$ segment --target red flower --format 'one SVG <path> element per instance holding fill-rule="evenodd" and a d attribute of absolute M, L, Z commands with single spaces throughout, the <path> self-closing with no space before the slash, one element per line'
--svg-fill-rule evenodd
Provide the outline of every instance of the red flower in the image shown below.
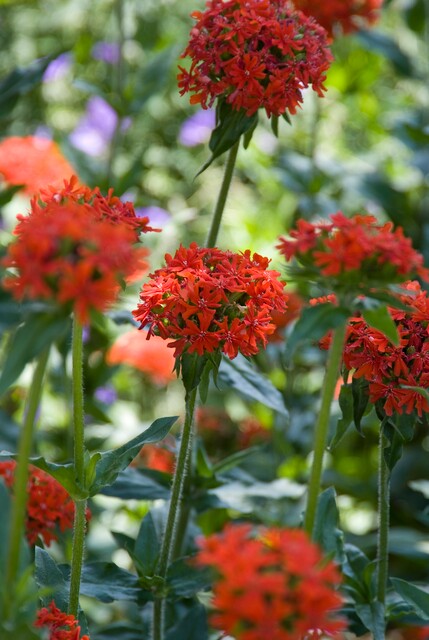
<path fill-rule="evenodd" d="M 372 24 L 378 20 L 383 0 L 293 0 L 295 6 L 305 14 L 314 18 L 320 24 L 332 35 L 338 26 L 345 33 L 350 33 L 357 30 L 361 27 L 365 27 Z"/>
<path fill-rule="evenodd" d="M 308 18 L 285 0 L 209 0 L 205 12 L 196 11 L 191 16 L 197 21 L 191 32 L 190 41 L 182 56 L 193 59 L 189 70 L 179 67 L 178 83 L 182 94 L 192 92 L 191 104 L 201 103 L 203 108 L 211 107 L 217 98 L 224 99 L 236 110 L 244 109 L 249 117 L 263 107 L 269 115 L 279 116 L 288 111 L 293 114 L 302 101 L 302 90 L 310 85 L 321 97 L 325 89 L 323 85 L 332 57 L 328 47 L 326 33 L 312 18 Z"/>
<path fill-rule="evenodd" d="M 181 246 L 173 256 L 166 254 L 166 266 L 149 276 L 151 282 L 144 284 L 140 296 L 141 302 L 133 313 L 142 326 L 150 325 L 148 336 L 157 335 L 171 341 L 168 346 L 173 347 L 175 358 L 186 352 L 202 355 L 220 350 L 231 358 L 236 357 L 239 351 L 247 356 L 257 353 L 261 345 L 265 346 L 269 335 L 276 329 L 271 322 L 271 313 L 275 310 L 284 310 L 286 305 L 283 289 L 284 285 L 278 279 L 279 273 L 267 269 L 270 260 L 257 254 L 251 255 L 249 251 L 239 254 L 222 251 L 216 248 L 200 248 L 194 243 L 187 249 Z"/>
<path fill-rule="evenodd" d="M 173 370 L 175 362 L 173 354 L 168 348 L 164 340 L 157 336 L 153 335 L 150 341 L 147 340 L 147 331 L 139 331 L 134 329 L 119 336 L 107 353 L 106 360 L 109 365 L 126 364 L 147 374 L 152 381 L 158 385 L 165 385 L 175 377 Z"/>
<path fill-rule="evenodd" d="M 332 562 L 326 562 L 317 546 L 311 542 L 304 531 L 271 528 L 260 531 L 254 535 L 250 524 L 228 525 L 221 534 L 212 535 L 199 541 L 200 550 L 195 559 L 196 565 L 213 567 L 217 576 L 213 588 L 213 605 L 215 610 L 211 617 L 211 625 L 238 640 L 260 640 L 265 637 L 274 640 L 300 640 L 315 631 L 321 630 L 325 633 L 335 633 L 344 629 L 344 622 L 331 616 L 333 612 L 341 606 L 343 600 L 335 590 L 340 584 L 340 576 Z"/>
<path fill-rule="evenodd" d="M 406 280 L 416 274 L 428 280 L 429 271 L 423 267 L 423 256 L 412 248 L 411 240 L 405 237 L 400 226 L 394 230 L 391 222 L 380 226 L 373 216 L 358 215 L 348 218 L 339 212 L 330 216 L 330 221 L 313 224 L 303 220 L 298 221 L 297 229 L 290 232 L 290 238 L 280 238 L 279 249 L 289 262 L 293 257 L 305 270 L 310 278 L 322 280 L 332 291 L 341 288 L 345 291 L 354 291 L 365 286 L 373 286 L 377 284 L 389 284 Z"/>
<path fill-rule="evenodd" d="M 75 510 L 73 501 L 65 489 L 52 477 L 40 469 L 30 466 L 30 473 L 27 488 L 27 503 L 26 536 L 30 545 L 36 544 L 41 537 L 47 547 L 54 541 L 58 539 L 57 533 L 58 529 L 62 532 L 73 528 L 74 514 Z M 0 462 L 0 475 L 9 489 L 13 490 L 16 462 L 12 461 Z M 89 521 L 91 514 L 87 509 L 87 518 Z"/>
<path fill-rule="evenodd" d="M 38 611 L 36 621 L 34 624 L 36 627 L 48 629 L 49 633 L 48 640 L 89 640 L 89 635 L 80 636 L 80 629 L 78 620 L 73 615 L 64 613 L 56 606 L 53 600 L 47 608 L 43 608 Z"/>
<path fill-rule="evenodd" d="M 3 265 L 16 269 L 17 273 L 4 279 L 4 284 L 16 298 L 45 299 L 66 307 L 66 311 L 75 310 L 81 322 L 86 322 L 92 309 L 103 311 L 116 300 L 121 282 L 144 265 L 142 255 L 146 253 L 143 248 L 134 246 L 140 230 L 147 231 L 147 219 L 137 219 L 130 203 L 123 204 L 109 192 L 108 198 L 103 197 L 97 189 L 93 191 L 78 184 L 74 176 L 60 191 L 52 188 L 32 200 L 30 213 L 26 216 L 18 215 L 19 222 L 14 232 L 18 239 L 9 246 Z"/>
<path fill-rule="evenodd" d="M 139 468 L 143 467 L 171 474 L 173 473 L 175 465 L 174 438 L 152 445 L 150 444 L 145 445 L 133 461 L 131 466 Z"/>
<path fill-rule="evenodd" d="M 395 346 L 379 331 L 371 327 L 362 318 L 353 318 L 348 327 L 344 352 L 344 362 L 346 369 L 353 371 L 353 376 L 357 378 L 361 377 L 369 381 L 369 400 L 374 403 L 380 401 L 386 415 L 417 412 L 420 417 L 429 411 L 429 403 L 425 396 L 414 390 L 405 387 L 429 388 L 429 313 L 429 301 L 427 293 L 416 283 L 409 283 L 404 287 L 405 291 L 399 297 L 400 301 L 410 307 L 410 311 L 390 309 L 390 313 L 396 325 L 400 339 L 400 346 Z"/>
<path fill-rule="evenodd" d="M 59 187 L 64 179 L 68 179 L 74 174 L 74 169 L 63 156 L 57 144 L 49 140 L 32 136 L 25 137 L 10 137 L 0 141 L 0 176 L 8 185 L 23 185 L 23 190 L 30 196 L 36 193 L 47 184 L 53 184 Z"/>

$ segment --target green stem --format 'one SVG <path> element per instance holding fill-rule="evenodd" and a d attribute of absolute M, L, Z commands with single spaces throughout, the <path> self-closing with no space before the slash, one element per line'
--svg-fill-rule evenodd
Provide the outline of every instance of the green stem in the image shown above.
<path fill-rule="evenodd" d="M 380 603 L 385 604 L 386 590 L 388 575 L 388 548 L 389 526 L 390 504 L 390 473 L 384 457 L 383 426 L 381 424 L 380 433 L 379 448 L 378 493 L 378 528 L 377 551 L 377 598 Z"/>
<path fill-rule="evenodd" d="M 326 368 L 322 392 L 321 406 L 315 429 L 314 440 L 314 450 L 313 459 L 308 489 L 308 495 L 306 511 L 304 521 L 304 528 L 310 536 L 312 536 L 314 527 L 321 482 L 324 454 L 328 432 L 331 407 L 342 358 L 343 348 L 346 329 L 345 323 L 334 331 Z"/>
<path fill-rule="evenodd" d="M 219 230 L 232 178 L 239 146 L 239 139 L 230 149 L 228 156 L 223 179 L 217 202 L 213 216 L 210 229 L 205 246 L 212 249 L 216 244 Z"/>
<path fill-rule="evenodd" d="M 85 463 L 84 456 L 85 452 L 84 439 L 84 412 L 83 389 L 83 351 L 82 326 L 75 315 L 73 322 L 72 345 L 72 386 L 73 408 L 74 456 L 74 467 L 77 481 L 83 488 L 85 485 Z M 77 500 L 75 504 L 75 517 L 73 535 L 73 543 L 70 588 L 69 613 L 78 616 L 80 584 L 83 560 L 86 520 L 85 516 L 86 508 L 86 500 Z"/>
<path fill-rule="evenodd" d="M 33 433 L 36 415 L 40 402 L 44 375 L 48 359 L 49 349 L 46 349 L 40 356 L 34 374 L 25 409 L 23 428 L 20 436 L 14 482 L 14 497 L 12 509 L 9 545 L 5 575 L 5 585 L 8 585 L 8 592 L 12 595 L 19 568 L 21 543 L 25 528 L 27 497 L 27 487 L 29 472 L 29 462 L 33 441 Z"/>
<path fill-rule="evenodd" d="M 192 437 L 193 417 L 194 413 L 197 389 L 196 388 L 186 394 L 186 409 L 185 418 L 172 488 L 168 514 L 157 570 L 157 575 L 164 579 L 166 578 L 168 568 L 175 544 L 177 524 L 180 519 L 181 503 L 183 491 L 186 481 L 189 468 L 190 452 L 192 445 Z M 153 640 L 163 640 L 164 634 L 164 618 L 165 602 L 164 597 L 161 595 L 155 598 L 153 614 Z"/>

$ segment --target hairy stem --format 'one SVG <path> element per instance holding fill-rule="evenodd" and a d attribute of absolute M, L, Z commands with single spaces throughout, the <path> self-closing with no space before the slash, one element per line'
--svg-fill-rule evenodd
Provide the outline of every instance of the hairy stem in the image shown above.
<path fill-rule="evenodd" d="M 318 498 L 320 491 L 324 455 L 328 432 L 331 407 L 339 372 L 342 356 L 346 327 L 345 323 L 343 326 L 339 327 L 334 331 L 326 368 L 322 391 L 321 405 L 318 418 L 316 424 L 314 438 L 314 450 L 313 459 L 308 489 L 308 495 L 306 511 L 304 519 L 304 528 L 311 537 L 313 532 L 316 515 Z"/>
<path fill-rule="evenodd" d="M 384 457 L 383 428 L 382 424 L 380 429 L 379 450 L 378 489 L 378 525 L 377 548 L 377 570 L 376 574 L 377 578 L 377 598 L 380 603 L 385 604 L 387 580 L 388 578 L 388 547 L 389 527 L 390 505 L 390 472 Z"/>
<path fill-rule="evenodd" d="M 167 574 L 169 564 L 175 545 L 177 524 L 181 517 L 181 503 L 183 492 L 183 488 L 186 482 L 189 469 L 190 452 L 192 447 L 192 437 L 193 417 L 194 413 L 197 389 L 193 389 L 192 391 L 186 394 L 186 409 L 185 418 L 172 488 L 168 514 L 157 570 L 157 575 L 165 579 Z M 163 640 L 164 632 L 165 599 L 162 595 L 155 598 L 153 616 L 153 640 Z"/>
<path fill-rule="evenodd" d="M 85 485 L 85 466 L 84 455 L 85 451 L 84 440 L 84 412 L 83 389 L 83 349 L 82 326 L 75 315 L 73 322 L 72 345 L 72 381 L 73 415 L 74 451 L 74 467 L 77 481 L 83 488 Z M 77 618 L 79 607 L 79 594 L 84 551 L 84 547 L 86 520 L 86 500 L 77 500 L 75 504 L 75 511 L 70 588 L 69 612 Z"/>

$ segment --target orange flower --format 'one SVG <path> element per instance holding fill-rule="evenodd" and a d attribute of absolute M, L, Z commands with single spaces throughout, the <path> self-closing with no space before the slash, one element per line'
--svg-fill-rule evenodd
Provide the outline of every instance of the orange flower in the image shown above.
<path fill-rule="evenodd" d="M 320 550 L 303 531 L 271 528 L 254 533 L 249 524 L 228 525 L 222 533 L 209 536 L 199 541 L 200 550 L 195 559 L 196 565 L 212 567 L 217 575 L 213 588 L 213 605 L 215 610 L 211 617 L 211 622 L 214 627 L 239 640 L 260 640 L 265 637 L 274 640 L 299 640 L 320 630 L 329 635 L 344 630 L 344 622 L 331 615 L 342 605 L 342 599 L 336 590 L 340 582 L 340 575 L 333 563 L 325 561 Z"/>
<path fill-rule="evenodd" d="M 160 337 L 152 335 L 151 340 L 147 340 L 148 332 L 144 330 L 140 331 L 136 329 L 122 334 L 113 344 L 107 353 L 106 360 L 109 365 L 126 364 L 135 368 L 147 374 L 155 384 L 165 385 L 176 377 L 173 370 L 175 364 L 175 360 L 172 351 L 167 346 L 166 342 Z"/>
<path fill-rule="evenodd" d="M 76 172 L 64 157 L 56 143 L 46 139 L 33 136 L 26 137 L 9 137 L 0 142 L 0 176 L 8 185 L 23 185 L 24 192 L 29 195 L 35 194 L 47 184 L 60 186 L 64 179 L 68 179 Z"/>
<path fill-rule="evenodd" d="M 331 35 L 336 27 L 340 27 L 344 33 L 350 33 L 357 30 L 362 26 L 366 27 L 372 24 L 378 20 L 381 7 L 383 0 L 294 0 L 295 6 L 307 15 L 315 18 Z"/>

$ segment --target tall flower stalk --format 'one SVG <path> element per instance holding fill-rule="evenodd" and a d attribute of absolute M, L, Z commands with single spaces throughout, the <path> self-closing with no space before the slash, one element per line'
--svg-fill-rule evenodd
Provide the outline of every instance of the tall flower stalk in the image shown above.
<path fill-rule="evenodd" d="M 15 585 L 18 575 L 21 546 L 24 538 L 27 500 L 27 486 L 29 475 L 29 460 L 33 444 L 34 434 L 34 427 L 42 393 L 43 381 L 49 354 L 49 349 L 45 349 L 39 357 L 34 373 L 26 404 L 24 421 L 19 442 L 16 468 L 14 482 L 14 497 L 12 509 L 9 543 L 5 572 L 5 582 L 8 586 L 8 590 L 4 594 L 4 615 L 7 620 L 9 613 L 9 609 L 13 602 Z"/>

